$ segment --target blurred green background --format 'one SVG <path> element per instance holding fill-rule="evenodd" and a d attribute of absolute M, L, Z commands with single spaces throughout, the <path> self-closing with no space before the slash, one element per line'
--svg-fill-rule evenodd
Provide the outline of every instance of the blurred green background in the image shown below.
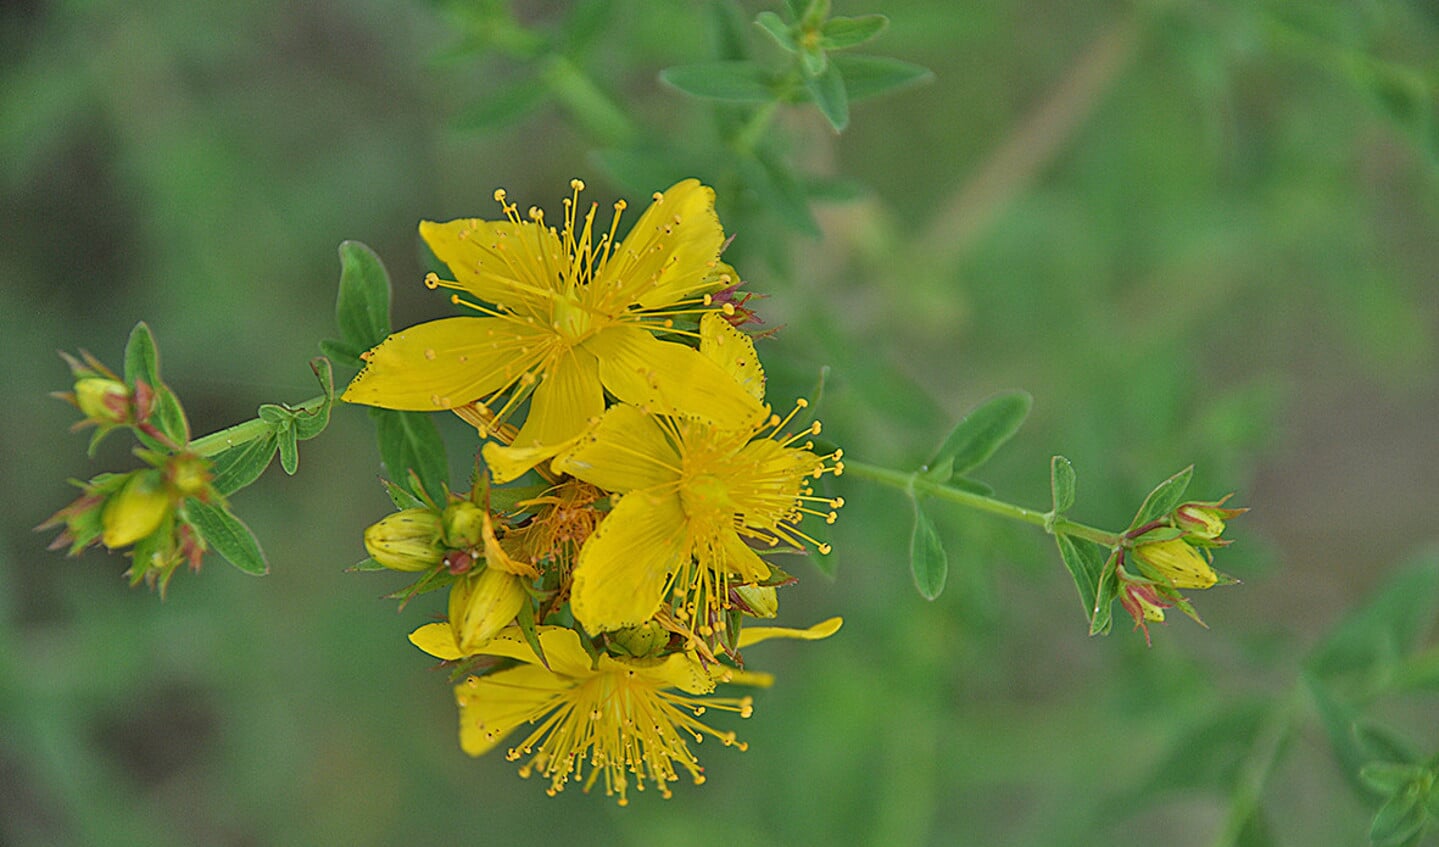
<path fill-rule="evenodd" d="M 1439 138 L 1432 113 L 1439 74 L 1439 16 L 1428 2 L 898 2 L 836 9 L 889 14 L 891 29 L 865 49 L 931 67 L 932 83 L 854 105 L 851 129 L 837 137 L 811 107 L 782 112 L 782 155 L 826 201 L 813 205 L 819 236 L 757 193 L 731 193 L 717 135 L 732 118 L 657 81 L 660 68 L 727 55 L 724 21 L 745 23 L 766 5 L 626 0 L 578 7 L 592 33 L 555 62 L 485 24 L 497 4 L 25 0 L 0 10 L 0 339 L 6 401 L 0 408 L 0 844 L 256 845 L 489 843 L 860 844 L 1362 844 L 1379 800 L 1351 788 L 1354 767 L 1336 762 L 1298 669 L 1316 643 L 1406 560 L 1433 563 L 1438 486 Z M 1042 533 L 934 506 L 952 559 L 948 590 L 934 603 L 919 599 L 907 570 L 909 507 L 899 494 L 840 479 L 848 504 L 834 533 L 833 581 L 802 562 L 781 614 L 793 626 L 844 614 L 842 633 L 822 644 L 772 643 L 745 655 L 780 678 L 737 729 L 751 749 L 703 748 L 709 783 L 621 808 L 573 790 L 551 800 L 498 755 L 471 761 L 459 751 L 447 680 L 404 637 L 443 606 L 428 596 L 398 615 L 380 596 L 402 583 L 383 574 L 348 575 L 364 527 L 389 509 L 366 416 L 343 408 L 322 438 L 303 444 L 296 478 L 273 468 L 233 504 L 266 544 L 273 573 L 251 579 L 213 558 L 200 575 L 177 574 L 166 601 L 123 584 L 124 559 L 95 552 L 67 560 L 29 529 L 75 496 L 64 480 L 131 467 L 120 437 L 87 460 L 72 409 L 43 395 L 69 387 L 57 350 L 87 349 L 117 368 L 130 326 L 146 319 L 159 340 L 165 374 L 203 433 L 315 394 L 305 362 L 332 330 L 338 242 L 357 238 L 376 248 L 395 277 L 397 327 L 448 313 L 443 299 L 424 289 L 418 219 L 494 214 L 493 188 L 557 212 L 569 177 L 585 177 L 593 199 L 642 198 L 664 184 L 629 184 L 647 149 L 664 168 L 716 183 L 735 263 L 780 335 L 761 345 L 775 402 L 803 393 L 830 367 L 821 409 L 827 431 L 854 458 L 912 468 L 965 410 L 1000 389 L 1023 387 L 1036 397 L 1029 425 L 980 475 L 1004 496 L 1044 509 L 1051 453 L 1068 455 L 1079 472 L 1079 521 L 1121 528 L 1152 484 L 1195 462 L 1194 494 L 1250 505 L 1219 565 L 1245 583 L 1193 597 L 1210 630 L 1180 618 L 1155 630 L 1152 650 L 1120 620 L 1110 638 L 1090 638 L 1068 576 Z M 1365 712 L 1435 752 L 1433 693 L 1366 699 Z M 525 32 L 560 33 L 568 20 L 552 3 L 517 3 L 514 18 Z M 463 428 L 445 421 L 459 483 L 471 449 Z M 573 91 L 585 79 L 620 109 L 620 122 Z M 779 55 L 756 29 L 733 28 L 758 58 Z M 1433 617 L 1420 601 L 1420 641 Z"/>

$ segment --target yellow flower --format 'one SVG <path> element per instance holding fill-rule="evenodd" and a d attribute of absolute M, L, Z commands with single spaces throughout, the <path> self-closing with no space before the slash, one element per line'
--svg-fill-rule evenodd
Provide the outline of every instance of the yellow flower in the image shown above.
<path fill-rule="evenodd" d="M 1133 551 L 1139 562 L 1163 577 L 1172 587 L 1182 589 L 1207 589 L 1218 583 L 1218 576 L 1202 554 L 1180 537 L 1169 540 L 1145 543 L 1135 547 Z"/>
<path fill-rule="evenodd" d="M 523 725 L 534 728 L 506 753 L 510 761 L 531 757 L 519 768 L 522 778 L 537 772 L 550 783 L 546 792 L 552 796 L 574 781 L 586 791 L 602 779 L 606 794 L 627 805 L 629 788 L 644 791 L 650 782 L 665 798 L 682 770 L 697 784 L 704 783 L 703 771 L 687 741 L 712 737 L 726 745 L 746 749 L 733 732 L 719 731 L 698 719 L 711 709 L 751 716 L 752 699 L 705 697 L 721 682 L 768 686 L 771 676 L 714 664 L 703 666 L 692 653 L 674 653 L 662 659 L 622 659 L 603 654 L 593 661 L 573 629 L 543 626 L 537 629 L 546 661 L 542 663 L 516 626 L 499 633 L 481 650 L 481 654 L 517 660 L 520 665 L 483 676 L 468 677 L 454 689 L 460 712 L 460 744 L 472 757 L 486 753 Z M 773 637 L 824 638 L 839 630 L 841 619 L 834 618 L 805 630 L 758 627 L 744 631 L 739 642 L 741 648 Z M 443 624 L 430 624 L 411 634 L 411 642 L 442 660 L 459 658 L 450 628 Z"/>
<path fill-rule="evenodd" d="M 791 436 L 780 432 L 806 403 L 802 402 L 782 421 L 777 415 L 744 427 L 720 428 L 701 421 L 653 415 L 631 405 L 612 406 L 579 443 L 554 460 L 551 467 L 623 496 L 582 548 L 574 573 L 571 600 L 573 615 L 592 633 L 639 624 L 654 616 L 667 596 L 676 594 L 677 615 L 706 637 L 724 626 L 721 612 L 731 606 L 730 587 L 766 580 L 771 570 L 747 542 L 802 547 L 808 542 L 827 554 L 828 546 L 816 543 L 796 525 L 806 512 L 834 521 L 834 511 L 818 512 L 805 505 L 815 501 L 832 510 L 842 502 L 815 496 L 805 480 L 841 470 L 838 452 L 816 457 L 801 440 L 820 431 L 818 422 Z M 763 377 L 748 338 L 716 315 L 706 315 L 701 325 L 702 352 L 730 357 L 736 370 L 752 375 L 746 391 L 763 396 Z"/>
<path fill-rule="evenodd" d="M 615 236 L 624 203 L 618 201 L 608 233 L 594 233 L 595 204 L 580 218 L 577 205 L 582 183 L 574 179 L 561 231 L 545 225 L 544 213 L 533 207 L 526 222 L 501 190 L 495 193 L 508 220 L 492 222 L 475 219 L 421 223 L 420 234 L 455 276 L 454 282 L 428 276 L 426 285 L 461 290 L 479 302 L 451 297 L 480 315 L 437 320 L 394 333 L 365 356 L 368 364 L 343 393 L 346 401 L 395 409 L 429 411 L 490 404 L 508 392 L 508 399 L 489 418 L 499 425 L 528 396 L 530 411 L 510 448 L 490 444 L 484 453 L 497 482 L 508 481 L 556 453 L 605 408 L 604 392 L 662 413 L 692 415 L 715 424 L 737 425 L 763 413 L 752 397 L 691 346 L 655 337 L 687 334 L 675 327 L 674 317 L 734 307 L 714 303 L 711 294 L 734 283 L 731 270 L 718 259 L 725 236 L 713 209 L 713 190 L 690 178 L 658 194 L 621 244 Z"/>

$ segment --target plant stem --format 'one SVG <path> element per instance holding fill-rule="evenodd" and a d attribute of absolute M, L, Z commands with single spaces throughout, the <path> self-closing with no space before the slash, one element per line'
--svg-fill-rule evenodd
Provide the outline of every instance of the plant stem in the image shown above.
<path fill-rule="evenodd" d="M 748 156 L 752 154 L 770 123 L 777 113 L 780 103 L 779 99 L 773 99 L 761 104 L 750 116 L 746 122 L 735 135 L 732 142 L 733 150 L 742 156 Z"/>
<path fill-rule="evenodd" d="M 1086 539 L 1107 547 L 1114 547 L 1120 543 L 1119 535 L 1060 517 L 1052 519 L 1048 513 L 1033 510 L 990 497 L 952 487 L 926 478 L 917 472 L 903 472 L 851 460 L 847 457 L 844 461 L 844 472 L 913 494 L 921 494 L 1039 527 L 1053 535 L 1069 535 Z"/>
<path fill-rule="evenodd" d="M 272 431 L 272 425 L 259 418 L 254 418 L 191 441 L 188 447 L 189 451 L 204 457 L 214 456 L 232 447 L 241 445 L 268 434 Z M 303 402 L 297 406 L 289 407 L 292 411 L 313 413 L 324 405 L 328 400 L 323 394 Z"/>

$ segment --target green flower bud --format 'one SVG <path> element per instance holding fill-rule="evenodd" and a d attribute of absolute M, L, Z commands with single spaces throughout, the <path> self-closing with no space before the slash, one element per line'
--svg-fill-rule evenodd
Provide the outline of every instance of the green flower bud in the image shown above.
<path fill-rule="evenodd" d="M 125 422 L 129 416 L 128 411 L 130 392 L 125 384 L 116 380 L 102 377 L 85 377 L 76 381 L 74 388 L 75 402 L 78 408 L 89 420 L 104 424 L 119 424 Z"/>
<path fill-rule="evenodd" d="M 473 502 L 466 500 L 451 504 L 445 508 L 442 516 L 443 536 L 448 546 L 454 549 L 468 549 L 480 545 L 483 539 L 483 530 L 486 514 L 482 508 Z"/>
<path fill-rule="evenodd" d="M 441 517 L 429 509 L 415 508 L 394 513 L 367 528 L 364 537 L 365 546 L 371 557 L 378 563 L 393 570 L 411 572 L 427 570 L 439 564 L 446 551 L 440 541 L 441 529 Z"/>
<path fill-rule="evenodd" d="M 621 654 L 636 658 L 646 658 L 656 655 L 668 645 L 669 635 L 659 623 L 652 620 L 640 625 L 619 629 L 608 634 L 609 644 Z"/>
<path fill-rule="evenodd" d="M 106 502 L 102 515 L 102 544 L 112 549 L 130 545 L 148 536 L 159 528 L 172 507 L 171 499 L 164 486 L 161 474 L 156 470 L 133 471 L 120 489 Z"/>

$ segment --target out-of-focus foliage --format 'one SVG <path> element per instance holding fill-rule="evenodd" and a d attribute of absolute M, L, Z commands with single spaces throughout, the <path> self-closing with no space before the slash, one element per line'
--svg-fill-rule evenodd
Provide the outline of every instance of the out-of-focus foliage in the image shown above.
<path fill-rule="evenodd" d="M 662 69 L 743 60 L 780 73 L 792 56 L 756 16 L 801 19 L 787 4 L 680 2 L 427 4 L 31 0 L 0 13 L 0 344 L 10 402 L 1 407 L 0 840 L 16 844 L 379 844 L 440 842 L 1018 844 L 1270 844 L 1412 843 L 1434 832 L 1434 514 L 1439 156 L 1434 117 L 1439 17 L 1423 2 L 892 3 L 835 3 L 835 16 L 885 12 L 890 26 L 859 50 L 932 69 L 934 81 L 869 100 L 849 96 L 846 131 L 811 102 L 780 103 L 750 150 L 742 132 L 759 104 L 693 98 L 660 78 Z M 1117 528 L 1163 473 L 1194 463 L 1190 495 L 1214 499 L 1234 488 L 1251 508 L 1224 563 L 1245 585 L 1205 596 L 1206 631 L 1186 623 L 1091 640 L 1054 545 L 1031 529 L 925 502 L 927 535 L 948 559 L 946 591 L 932 603 L 917 597 L 906 563 L 913 518 L 903 495 L 841 478 L 833 583 L 811 573 L 782 603 L 795 622 L 840 609 L 846 629 L 820 647 L 767 646 L 763 664 L 782 679 L 735 728 L 751 748 L 708 751 L 706 786 L 616 809 L 573 791 L 549 800 L 502 763 L 459 753 L 446 677 L 404 640 L 425 597 L 392 615 L 385 575 L 341 573 L 362 554 L 361 529 L 390 510 L 371 427 L 355 409 L 339 409 L 292 479 L 272 469 L 231 503 L 265 542 L 272 573 L 261 581 L 220 566 L 172 584 L 167 602 L 125 588 L 118 557 L 58 558 L 31 529 L 72 495 L 64 481 L 128 459 L 117 438 L 87 460 L 69 407 L 37 401 L 68 379 L 56 348 L 117 360 L 128 329 L 143 317 L 164 342 L 166 382 L 184 399 L 196 435 L 252 417 L 259 402 L 314 394 L 304 363 L 335 327 L 336 244 L 368 242 L 394 274 L 396 327 L 439 316 L 414 226 L 419 219 L 492 214 L 496 185 L 522 204 L 554 205 L 576 175 L 596 194 L 642 199 L 681 175 L 715 185 L 735 264 L 777 335 L 762 346 L 774 396 L 813 395 L 823 367 L 825 432 L 857 459 L 914 468 L 967 408 L 1019 386 L 1035 398 L 1026 428 L 984 467 L 984 482 L 1041 511 L 1053 495 L 1045 464 L 1061 453 L 1079 470 L 1073 519 Z M 472 464 L 463 428 L 441 420 L 457 482 Z"/>

